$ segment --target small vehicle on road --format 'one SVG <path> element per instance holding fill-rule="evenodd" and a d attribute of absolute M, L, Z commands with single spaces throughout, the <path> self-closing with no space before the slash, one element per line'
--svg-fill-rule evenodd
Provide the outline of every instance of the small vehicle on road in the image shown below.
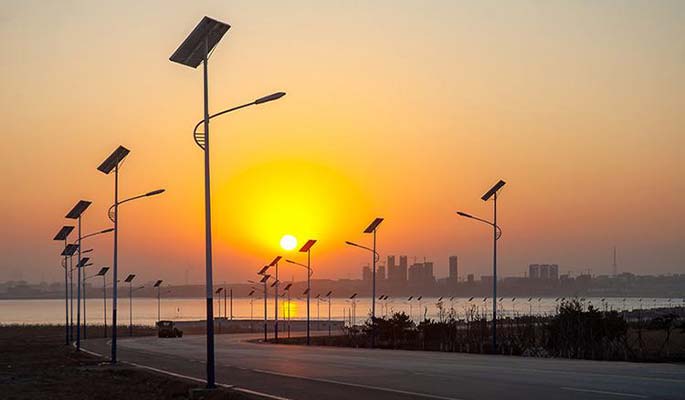
<path fill-rule="evenodd" d="M 177 329 L 174 322 L 169 320 L 163 320 L 157 322 L 158 332 L 158 338 L 174 338 L 178 337 L 179 338 L 183 336 L 183 331 Z"/>

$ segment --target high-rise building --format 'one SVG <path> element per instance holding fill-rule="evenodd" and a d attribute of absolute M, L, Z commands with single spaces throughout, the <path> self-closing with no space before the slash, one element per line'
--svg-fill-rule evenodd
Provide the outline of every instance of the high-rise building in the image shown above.
<path fill-rule="evenodd" d="M 467 277 L 467 282 L 472 283 L 474 282 L 475 278 L 474 279 L 474 274 L 468 274 Z"/>
<path fill-rule="evenodd" d="M 419 285 L 423 283 L 424 279 L 424 263 L 414 263 L 409 267 L 408 272 L 408 280 L 410 284 L 415 285 Z"/>
<path fill-rule="evenodd" d="M 553 264 L 551 265 L 550 266 L 550 279 L 555 281 L 559 279 L 559 267 L 557 264 Z"/>
<path fill-rule="evenodd" d="M 530 264 L 529 267 L 529 271 L 528 278 L 531 279 L 539 279 L 540 277 L 540 265 L 538 264 Z"/>
<path fill-rule="evenodd" d="M 539 271 L 540 279 L 545 280 L 549 280 L 550 276 L 549 272 L 549 265 L 547 264 L 543 264 L 539 266 Z"/>
<path fill-rule="evenodd" d="M 399 264 L 398 281 L 403 283 L 407 281 L 408 273 L 408 267 L 407 256 L 400 256 L 399 259 Z"/>
<path fill-rule="evenodd" d="M 385 265 L 379 265 L 376 272 L 376 279 L 379 280 L 385 280 L 386 278 L 386 269 Z"/>
<path fill-rule="evenodd" d="M 363 281 L 365 281 L 370 282 L 372 279 L 372 272 L 370 266 L 366 265 L 367 266 L 363 266 L 362 271 L 362 277 Z"/>
<path fill-rule="evenodd" d="M 427 262 L 427 261 L 423 263 L 423 277 L 424 283 L 434 283 L 435 279 L 433 272 L 433 262 Z"/>
<path fill-rule="evenodd" d="M 455 282 L 459 281 L 458 280 L 458 257 L 455 255 L 451 256 L 449 256 L 449 276 L 448 274 L 449 279 Z"/>

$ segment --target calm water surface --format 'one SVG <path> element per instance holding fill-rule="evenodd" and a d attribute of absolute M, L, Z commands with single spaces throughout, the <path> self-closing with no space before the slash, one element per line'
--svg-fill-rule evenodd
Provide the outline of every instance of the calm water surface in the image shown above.
<path fill-rule="evenodd" d="M 40 300 L 0 300 L 0 324 L 63 324 L 65 319 L 65 304 L 63 299 L 42 299 Z M 419 301 L 414 298 L 411 302 L 404 298 L 392 298 L 386 301 L 376 301 L 376 315 L 385 315 L 402 311 L 410 315 L 415 321 L 425 317 L 438 319 L 440 311 L 437 298 L 425 298 Z M 163 298 L 160 303 L 161 319 L 186 320 L 194 320 L 205 319 L 205 298 Z M 505 316 L 530 314 L 541 315 L 553 313 L 559 303 L 555 298 L 505 298 L 498 302 L 498 312 Z M 644 309 L 670 306 L 685 305 L 684 299 L 651 298 L 606 298 L 604 302 L 599 298 L 587 298 L 588 302 L 601 309 L 618 310 Z M 360 322 L 371 312 L 371 298 L 360 298 L 355 301 L 332 298 L 330 310 L 332 319 Z M 444 298 L 442 302 L 443 312 L 453 311 L 458 318 L 464 318 L 465 313 L 471 308 L 477 313 L 492 313 L 492 299 L 475 298 L 470 301 L 466 298 Z M 133 323 L 153 326 L 157 319 L 158 303 L 156 298 L 133 298 Z M 233 298 L 233 319 L 264 318 L 264 299 Z M 279 318 L 306 319 L 306 299 L 293 299 L 289 304 L 286 300 L 279 302 Z M 104 307 L 102 298 L 87 298 L 85 317 L 88 323 L 102 324 Z M 328 303 L 323 300 L 312 299 L 310 309 L 312 319 L 328 319 Z M 129 323 L 131 305 L 127 296 L 118 300 L 118 317 L 120 325 Z M 230 313 L 230 307 L 224 307 L 223 298 L 220 305 L 217 299 L 214 306 L 215 316 L 223 316 Z M 267 302 L 267 315 L 271 320 L 274 315 L 274 298 L 269 298 Z M 112 300 L 107 298 L 107 323 L 111 321 Z"/>

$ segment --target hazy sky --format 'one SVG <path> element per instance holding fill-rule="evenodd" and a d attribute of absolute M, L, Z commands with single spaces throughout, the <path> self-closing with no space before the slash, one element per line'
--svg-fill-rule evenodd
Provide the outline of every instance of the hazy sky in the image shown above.
<path fill-rule="evenodd" d="M 202 153 L 192 141 L 192 126 L 202 118 L 202 72 L 169 62 L 168 57 L 205 14 L 233 25 L 210 59 L 210 109 L 215 112 L 281 89 L 289 94 L 279 101 L 221 117 L 212 123 L 212 167 L 214 218 L 215 274 L 217 281 L 243 281 L 281 251 L 277 243 L 283 234 L 319 239 L 311 256 L 317 277 L 357 277 L 370 255 L 342 244 L 346 240 L 371 243 L 361 232 L 374 216 L 386 217 L 377 237 L 381 255 L 401 254 L 434 261 L 436 275 L 446 276 L 448 254 L 460 255 L 460 273 L 490 274 L 491 230 L 484 225 L 455 216 L 457 208 L 490 219 L 492 206 L 479 198 L 500 177 L 508 182 L 499 202 L 502 229 L 500 272 L 504 275 L 522 275 L 529 263 L 558 263 L 562 273 L 590 269 L 596 274 L 610 272 L 612 246 L 618 246 L 619 270 L 641 273 L 685 272 L 685 206 L 685 1 L 443 1 L 291 1 L 133 1 L 99 2 L 2 0 L 0 8 L 0 116 L 3 136 L 0 151 L 0 279 L 61 280 L 60 245 L 50 239 L 67 220 L 62 218 L 79 198 L 94 201 L 84 216 L 83 233 L 108 227 L 106 212 L 113 200 L 113 179 L 95 169 L 119 143 L 132 150 L 121 170 L 121 196 L 127 197 L 161 187 L 168 189 L 164 195 L 125 204 L 120 211 L 120 274 L 135 273 L 143 279 L 201 282 L 204 276 L 203 185 Z M 90 240 L 96 266 L 111 264 L 111 236 Z M 305 277 L 299 270 L 291 270 L 297 280 Z M 295 252 L 287 257 L 305 260 Z"/>

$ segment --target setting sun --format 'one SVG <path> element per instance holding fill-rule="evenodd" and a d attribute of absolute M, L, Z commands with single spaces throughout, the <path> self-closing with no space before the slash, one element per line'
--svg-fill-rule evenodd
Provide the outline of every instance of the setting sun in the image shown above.
<path fill-rule="evenodd" d="M 285 235 L 281 238 L 280 243 L 281 247 L 285 250 L 289 251 L 294 249 L 295 248 L 297 244 L 297 240 L 294 236 L 290 235 Z"/>

